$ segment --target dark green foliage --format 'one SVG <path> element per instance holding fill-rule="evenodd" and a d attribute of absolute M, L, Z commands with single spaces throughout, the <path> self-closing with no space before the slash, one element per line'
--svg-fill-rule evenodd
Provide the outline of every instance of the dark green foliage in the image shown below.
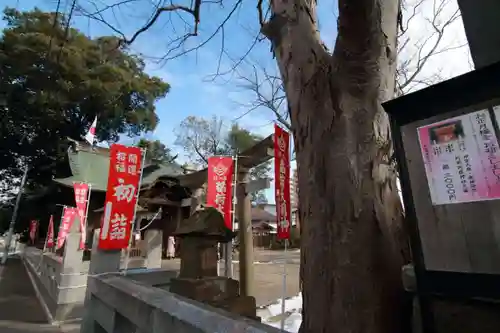
<path fill-rule="evenodd" d="M 158 140 L 151 141 L 146 139 L 141 139 L 136 146 L 147 149 L 146 156 L 147 160 L 151 162 L 160 163 L 171 163 L 175 161 L 177 155 L 173 156 L 171 149 L 167 147 L 162 143 Z"/>
<path fill-rule="evenodd" d="M 141 59 L 128 53 L 126 49 L 118 47 L 116 37 L 102 37 L 91 39 L 75 29 L 69 28 L 66 35 L 66 19 L 60 16 L 54 25 L 55 14 L 43 12 L 37 9 L 29 12 L 19 12 L 8 7 L 3 13 L 7 26 L 0 38 L 0 171 L 4 180 L 19 175 L 19 166 L 27 162 L 31 170 L 29 177 L 31 185 L 49 183 L 54 175 L 60 176 L 68 172 L 66 159 L 67 137 L 81 141 L 96 114 L 98 118 L 97 136 L 100 141 L 116 141 L 121 133 L 132 136 L 155 128 L 158 122 L 154 102 L 165 96 L 169 90 L 169 85 L 156 77 L 150 77 L 144 72 L 145 64 Z"/>

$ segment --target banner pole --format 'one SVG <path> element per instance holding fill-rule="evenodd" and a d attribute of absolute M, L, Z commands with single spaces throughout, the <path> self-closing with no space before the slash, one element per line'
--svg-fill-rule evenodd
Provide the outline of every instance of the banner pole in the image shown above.
<path fill-rule="evenodd" d="M 147 149 L 141 149 L 143 156 L 142 155 L 141 171 L 138 186 L 136 193 L 136 202 L 134 206 L 134 211 L 132 223 L 130 231 L 129 239 L 128 244 L 126 251 L 125 262 L 123 273 L 123 275 L 126 275 L 127 273 L 129 262 L 130 252 L 135 224 L 137 210 L 139 195 L 140 190 L 142 182 L 144 166 L 146 158 Z"/>
<path fill-rule="evenodd" d="M 236 192 L 238 165 L 238 152 L 236 151 L 233 157 L 234 162 L 233 179 L 233 184 L 232 189 L 233 191 L 232 196 L 233 196 L 231 213 L 232 213 L 231 220 L 232 218 L 232 229 L 234 230 L 235 221 L 236 213 Z M 225 244 L 224 258 L 225 262 L 225 277 L 233 278 L 233 268 L 232 259 L 233 245 L 232 240 Z"/>
<path fill-rule="evenodd" d="M 284 255 L 283 270 L 283 278 L 282 295 L 281 310 L 282 316 L 281 314 L 281 319 L 280 326 L 281 330 L 284 330 L 285 316 L 285 307 L 286 293 L 287 287 L 286 289 L 287 283 L 287 255 L 288 239 L 285 239 Z"/>
<path fill-rule="evenodd" d="M 280 224 L 282 229 L 283 225 L 287 228 L 287 233 L 285 239 L 284 249 L 283 270 L 283 284 L 282 289 L 281 310 L 281 314 L 280 327 L 283 331 L 285 327 L 286 295 L 287 287 L 287 251 L 291 230 L 291 201 L 289 196 L 285 198 L 283 193 L 281 193 L 284 199 L 289 201 L 287 203 L 285 200 L 285 212 L 278 210 L 280 213 L 280 221 L 277 222 Z M 288 177 L 285 177 L 285 184 L 280 184 L 282 187 L 282 189 L 288 189 L 288 194 L 290 191 L 290 177 L 291 165 L 290 161 L 292 154 L 292 149 L 289 136 L 288 137 L 288 155 L 285 161 L 286 165 L 285 168 L 288 169 Z M 277 138 L 275 137 L 275 143 Z M 282 204 L 277 202 L 276 204 Z M 275 155 L 275 159 L 277 158 Z"/>
<path fill-rule="evenodd" d="M 85 215 L 84 220 L 82 234 L 84 231 L 84 235 L 81 236 L 84 237 L 84 249 L 82 250 L 85 250 L 85 244 L 87 240 L 87 232 L 88 214 L 89 210 L 90 202 L 92 187 L 91 183 L 87 183 L 88 185 L 88 193 L 86 207 Z"/>
<path fill-rule="evenodd" d="M 217 243 L 217 276 L 220 276 L 220 272 L 221 260 L 220 252 L 221 248 L 220 243 Z"/>

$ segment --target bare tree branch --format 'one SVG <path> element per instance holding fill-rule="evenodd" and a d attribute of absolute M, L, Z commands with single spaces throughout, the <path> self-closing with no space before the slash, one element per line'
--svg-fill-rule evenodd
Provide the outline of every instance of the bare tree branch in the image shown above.
<path fill-rule="evenodd" d="M 428 86 L 444 79 L 438 71 L 426 77 L 422 77 L 422 71 L 426 66 L 431 58 L 437 55 L 466 46 L 466 42 L 456 45 L 443 45 L 443 38 L 448 28 L 460 18 L 459 9 L 446 15 L 445 11 L 451 0 L 433 0 L 431 18 L 426 20 L 431 26 L 433 30 L 422 38 L 415 40 L 415 36 L 411 34 L 410 26 L 423 18 L 423 6 L 429 3 L 425 0 L 416 0 L 411 3 L 407 1 L 402 1 L 402 14 L 399 21 L 398 50 L 398 65 L 396 74 L 397 88 L 397 94 L 403 94 L 413 90 L 419 86 Z M 279 122 L 283 124 L 286 128 L 291 129 L 288 114 L 282 110 L 287 108 L 286 99 L 280 77 L 270 75 L 261 69 L 262 74 L 260 76 L 254 65 L 253 72 L 239 78 L 244 82 L 243 87 L 252 92 L 255 98 L 250 104 L 248 109 L 240 118 L 257 109 L 264 107 L 271 111 Z M 257 6 L 260 26 L 265 25 L 264 12 L 262 1 L 258 1 Z M 408 55 L 403 53 L 415 47 L 416 51 Z M 269 91 L 264 91 L 267 86 Z"/>
<path fill-rule="evenodd" d="M 193 0 L 191 6 L 186 6 L 175 3 L 171 0 L 169 5 L 165 5 L 166 0 L 159 0 L 152 13 L 144 25 L 132 34 L 130 38 L 120 29 L 107 21 L 103 15 L 105 11 L 109 10 L 113 11 L 121 6 L 138 0 L 122 0 L 114 4 L 99 8 L 93 0 L 87 0 L 95 10 L 89 11 L 80 5 L 78 8 L 81 14 L 106 26 L 122 38 L 117 46 L 125 45 L 129 46 L 135 42 L 140 36 L 152 28 L 164 13 L 173 13 L 189 27 L 188 31 L 176 37 L 172 38 L 166 37 L 169 41 L 166 47 L 166 52 L 161 57 L 153 56 L 144 56 L 152 60 L 163 63 L 169 61 L 198 50 L 206 45 L 218 35 L 224 35 L 223 28 L 233 16 L 242 3 L 242 0 L 237 0 L 233 5 L 226 16 L 215 29 L 212 33 L 197 45 L 184 49 L 185 44 L 190 38 L 199 36 L 199 30 L 201 7 L 204 4 L 218 4 L 222 6 L 222 0 Z M 193 17 L 193 24 L 188 23 L 179 13 L 186 13 Z M 174 24 L 171 29 L 176 30 Z M 224 49 L 220 53 L 226 53 Z"/>
<path fill-rule="evenodd" d="M 162 13 L 167 12 L 178 11 L 182 11 L 188 13 L 192 15 L 195 23 L 193 32 L 188 34 L 188 36 L 198 36 L 198 25 L 200 21 L 199 15 L 200 13 L 201 0 L 195 0 L 194 5 L 192 8 L 187 7 L 179 5 L 172 4 L 168 6 L 158 8 L 156 12 L 152 18 L 144 26 L 134 33 L 134 35 L 129 39 L 122 40 L 124 43 L 129 44 L 133 43 L 137 38 L 141 34 L 148 30 L 155 23 Z"/>
<path fill-rule="evenodd" d="M 243 83 L 241 84 L 242 88 L 249 90 L 256 96 L 255 100 L 249 105 L 249 110 L 234 120 L 238 120 L 255 109 L 263 107 L 271 111 L 278 121 L 289 130 L 292 129 L 288 112 L 286 105 L 286 97 L 282 81 L 279 76 L 270 74 L 263 68 L 259 69 L 257 66 L 253 66 L 252 74 L 245 76 L 241 74 L 240 79 Z"/>
<path fill-rule="evenodd" d="M 220 37 L 220 49 L 216 65 L 216 73 L 207 79 L 211 80 L 235 72 L 236 68 L 244 61 L 261 38 L 257 33 L 252 44 L 241 56 L 234 57 L 227 51 L 225 42 L 226 32 L 224 27 L 241 5 L 243 0 L 236 0 L 222 21 L 199 43 L 191 47 L 185 48 L 186 41 L 192 37 L 198 36 L 201 8 L 203 4 L 218 4 L 222 7 L 222 0 L 192 0 L 192 4 L 188 6 L 174 3 L 173 0 L 164 0 L 150 1 L 153 5 L 152 11 L 145 24 L 128 37 L 120 29 L 106 21 L 103 13 L 107 11 L 113 12 L 123 6 L 139 1 L 140 0 L 120 0 L 115 3 L 100 7 L 92 0 L 86 0 L 92 5 L 93 10 L 84 10 L 80 5 L 79 9 L 86 16 L 104 24 L 121 37 L 121 44 L 126 45 L 132 44 L 155 24 L 164 13 L 171 13 L 185 24 L 187 31 L 181 32 L 174 37 L 168 37 L 167 50 L 161 57 L 156 57 L 157 61 L 163 63 L 200 49 L 216 37 Z M 423 77 L 423 69 L 432 57 L 464 46 L 466 44 L 454 45 L 443 45 L 443 37 L 447 29 L 460 18 L 459 10 L 449 13 L 445 10 L 449 4 L 451 0 L 432 0 L 432 14 L 425 20 L 433 29 L 423 37 L 416 40 L 409 27 L 422 19 L 424 6 L 428 5 L 430 0 L 402 0 L 402 14 L 399 18 L 398 52 L 397 85 L 397 94 L 402 94 L 410 91 L 419 86 L 429 85 L 443 79 L 438 73 Z M 267 108 L 273 115 L 286 129 L 292 129 L 285 95 L 281 78 L 266 71 L 259 66 L 253 66 L 249 74 L 239 75 L 240 86 L 251 92 L 255 98 L 247 107 L 246 111 L 236 119 L 241 118 L 257 109 Z M 265 33 L 266 28 L 269 24 L 270 5 L 261 0 L 257 0 L 256 4 L 261 32 Z M 181 13 L 185 13 L 191 16 L 194 23 L 190 23 Z M 227 58 L 230 62 L 230 66 L 223 62 L 223 58 Z M 176 33 L 175 25 L 171 22 L 172 27 Z M 169 16 L 170 23 L 173 16 Z M 414 52 L 407 52 L 414 49 Z"/>
<path fill-rule="evenodd" d="M 450 0 L 433 0 L 432 7 L 432 16 L 424 20 L 431 25 L 432 30 L 430 33 L 418 40 L 412 45 L 410 44 L 414 36 L 410 36 L 409 27 L 417 18 L 422 15 L 421 11 L 424 4 L 424 0 L 419 0 L 409 6 L 407 1 L 402 3 L 403 16 L 408 16 L 405 20 L 400 22 L 400 31 L 398 37 L 399 42 L 398 51 L 399 56 L 396 74 L 397 90 L 396 94 L 400 95 L 408 92 L 421 84 L 428 85 L 435 83 L 444 79 L 442 76 L 433 74 L 429 77 L 425 78 L 421 78 L 422 70 L 431 58 L 437 55 L 445 52 L 463 47 L 467 43 L 451 46 L 443 46 L 443 38 L 448 28 L 460 18 L 460 11 L 457 9 L 450 14 L 446 15 L 445 10 L 450 3 Z M 413 47 L 417 50 L 411 54 L 403 54 Z"/>

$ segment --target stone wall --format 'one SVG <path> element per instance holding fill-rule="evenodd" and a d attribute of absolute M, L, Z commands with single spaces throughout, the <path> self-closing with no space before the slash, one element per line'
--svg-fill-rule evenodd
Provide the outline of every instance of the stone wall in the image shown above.
<path fill-rule="evenodd" d="M 135 279 L 131 276 L 107 275 L 89 278 L 88 318 L 82 326 L 81 333 L 160 333 L 168 332 L 201 333 L 245 332 L 252 333 L 277 333 L 282 331 L 253 320 L 247 319 L 230 313 L 174 294 L 163 288 L 157 288 L 144 281 L 138 280 L 150 274 L 137 274 Z"/>

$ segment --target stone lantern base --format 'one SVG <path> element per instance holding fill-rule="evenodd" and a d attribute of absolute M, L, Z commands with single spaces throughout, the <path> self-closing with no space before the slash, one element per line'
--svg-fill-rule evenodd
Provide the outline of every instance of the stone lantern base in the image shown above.
<path fill-rule="evenodd" d="M 239 281 L 225 277 L 204 277 L 199 279 L 181 278 L 176 278 L 171 280 L 170 291 L 191 299 L 212 305 L 212 306 L 224 309 L 230 312 L 254 319 L 258 319 L 256 316 L 256 302 L 254 297 L 248 296 L 239 296 Z"/>

